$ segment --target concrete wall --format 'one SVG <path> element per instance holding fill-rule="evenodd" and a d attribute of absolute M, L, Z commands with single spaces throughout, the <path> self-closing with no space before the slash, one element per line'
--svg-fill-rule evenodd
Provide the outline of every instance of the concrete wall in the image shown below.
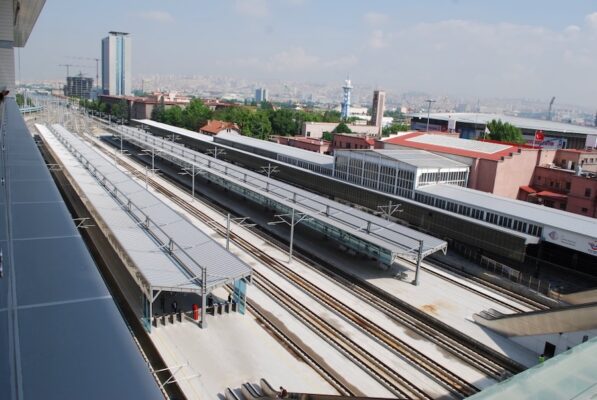
<path fill-rule="evenodd" d="M 529 185 L 531 181 L 537 161 L 539 151 L 535 150 L 523 150 L 519 153 L 514 153 L 511 158 L 506 158 L 502 161 L 496 164 L 495 181 L 493 189 L 493 193 L 497 195 L 507 197 L 513 199 L 517 198 L 519 187 L 523 185 Z"/>
<path fill-rule="evenodd" d="M 575 346 L 583 342 L 583 337 L 586 336 L 590 339 L 597 336 L 597 329 L 583 331 L 566 333 L 557 334 L 559 333 L 552 334 L 528 336 L 510 337 L 511 340 L 529 349 L 539 355 L 543 354 L 546 342 L 548 342 L 556 346 L 555 351 L 555 355 L 562 353 Z"/>

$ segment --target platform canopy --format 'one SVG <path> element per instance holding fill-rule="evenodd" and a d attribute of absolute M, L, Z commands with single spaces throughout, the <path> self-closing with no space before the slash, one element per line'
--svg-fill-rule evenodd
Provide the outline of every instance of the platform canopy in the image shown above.
<path fill-rule="evenodd" d="M 195 167 L 206 172 L 207 179 L 214 179 L 242 188 L 244 194 L 252 198 L 266 199 L 270 205 L 273 203 L 281 205 L 283 209 L 294 210 L 305 216 L 305 224 L 324 226 L 327 231 L 334 230 L 347 239 L 346 245 L 356 242 L 357 247 L 366 251 L 370 246 L 388 254 L 385 261 L 392 263 L 398 257 L 413 258 L 424 257 L 435 252 L 447 250 L 447 242 L 349 206 L 337 202 L 316 194 L 276 180 L 252 171 L 189 149 L 183 146 L 148 134 L 139 130 L 126 127 L 117 127 L 122 132 L 124 139 L 142 148 L 159 150 L 161 156 L 185 168 Z"/>
<path fill-rule="evenodd" d="M 143 258 L 137 265 L 154 290 L 164 290 L 191 291 L 193 285 L 203 286 L 209 292 L 214 288 L 251 275 L 252 268 L 235 256 L 192 223 L 114 165 L 113 161 L 105 158 L 80 138 L 59 125 L 53 125 L 52 130 L 56 137 L 91 175 L 96 180 L 96 184 L 109 193 L 136 224 L 136 229 L 129 231 L 130 237 L 125 240 L 133 256 Z M 122 225 L 122 215 L 112 208 L 112 213 L 107 213 L 107 224 L 118 230 Z M 141 232 L 159 245 L 148 253 L 144 250 L 151 250 L 151 246 L 139 237 Z M 169 258 L 170 264 L 165 259 L 152 257 L 158 255 Z M 172 259 L 177 264 L 177 269 L 172 268 Z"/>

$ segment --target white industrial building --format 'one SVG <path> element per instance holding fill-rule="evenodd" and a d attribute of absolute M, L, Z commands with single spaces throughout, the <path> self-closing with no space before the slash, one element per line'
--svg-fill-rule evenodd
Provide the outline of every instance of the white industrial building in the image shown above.
<path fill-rule="evenodd" d="M 335 150 L 334 174 L 336 178 L 384 192 L 408 198 L 414 198 L 415 191 L 418 187 L 440 183 L 444 183 L 461 186 L 466 186 L 468 180 L 469 166 L 460 162 L 422 150 L 379 150 Z"/>

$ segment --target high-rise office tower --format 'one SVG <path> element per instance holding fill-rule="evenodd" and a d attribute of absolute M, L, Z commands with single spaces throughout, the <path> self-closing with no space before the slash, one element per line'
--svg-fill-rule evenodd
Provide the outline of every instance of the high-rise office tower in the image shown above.
<path fill-rule="evenodd" d="M 102 86 L 104 94 L 113 95 L 131 95 L 131 83 L 132 79 L 131 72 L 131 39 L 128 33 L 118 32 L 109 32 L 108 36 L 102 40 Z"/>
<path fill-rule="evenodd" d="M 386 98 L 385 91 L 375 90 L 373 95 L 372 112 L 371 120 L 369 121 L 369 125 L 377 126 L 379 130 L 378 134 L 381 134 L 383 118 L 385 107 L 385 96 Z"/>
<path fill-rule="evenodd" d="M 257 88 L 255 92 L 255 101 L 258 103 L 260 103 L 264 101 L 268 102 L 268 92 L 266 88 Z"/>

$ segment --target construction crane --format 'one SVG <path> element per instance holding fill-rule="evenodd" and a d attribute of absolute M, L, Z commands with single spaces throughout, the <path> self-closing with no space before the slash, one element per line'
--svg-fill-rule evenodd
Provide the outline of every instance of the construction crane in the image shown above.
<path fill-rule="evenodd" d="M 548 111 L 547 120 L 551 120 L 552 118 L 552 109 L 555 99 L 555 97 L 556 96 L 552 97 L 550 102 L 549 105 Z"/>
<path fill-rule="evenodd" d="M 90 66 L 86 65 L 67 64 L 59 64 L 58 66 L 62 67 L 66 67 L 66 77 L 68 78 L 70 75 L 70 67 L 86 68 L 90 68 Z"/>
<path fill-rule="evenodd" d="M 95 61 L 96 67 L 96 86 L 99 87 L 99 63 L 100 59 L 99 58 L 87 57 L 79 57 L 71 56 L 67 58 L 85 60 L 90 60 Z"/>

